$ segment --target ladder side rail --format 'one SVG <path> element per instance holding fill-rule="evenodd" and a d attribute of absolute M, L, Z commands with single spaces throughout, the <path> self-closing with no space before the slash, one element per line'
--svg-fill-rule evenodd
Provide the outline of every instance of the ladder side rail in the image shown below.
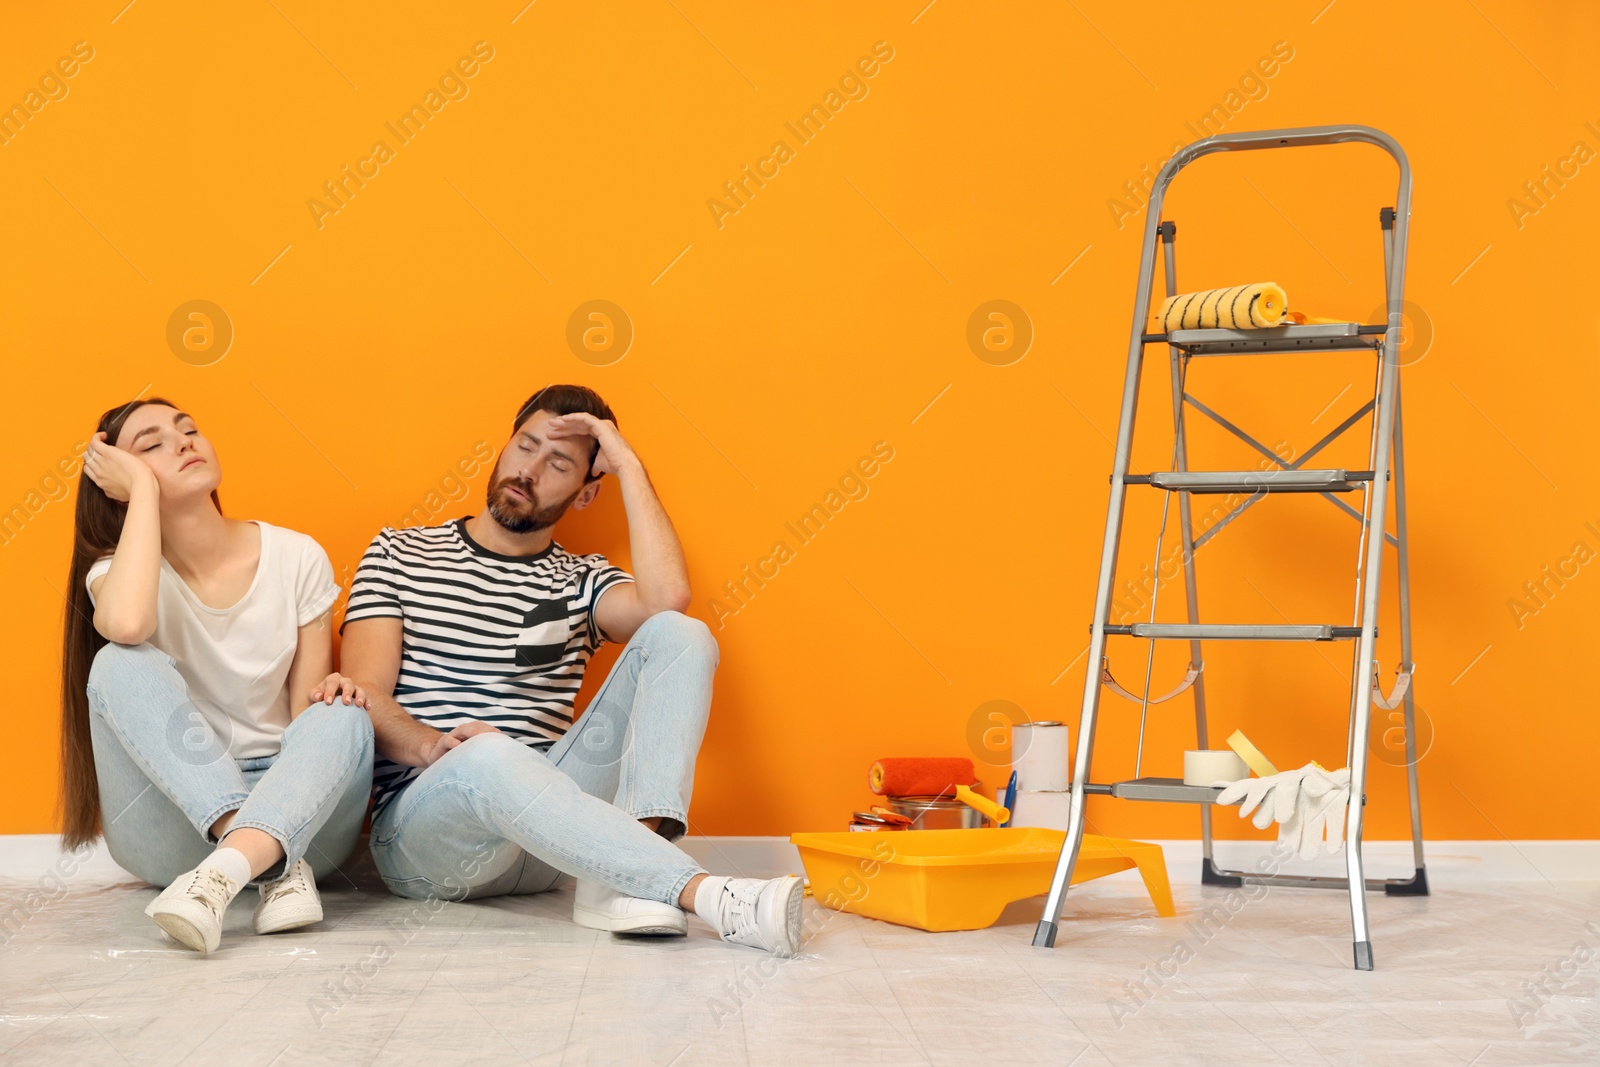
<path fill-rule="evenodd" d="M 1352 747 L 1350 766 L 1350 802 L 1347 807 L 1346 864 L 1350 888 L 1355 967 L 1360 970 L 1373 969 L 1372 947 L 1367 923 L 1362 855 L 1362 834 L 1371 700 L 1364 668 L 1372 661 L 1380 592 L 1388 487 L 1385 483 L 1375 495 L 1372 522 L 1376 535 L 1368 538 L 1362 625 L 1357 662 L 1364 667 L 1356 690 L 1353 730 L 1361 742 Z M 1372 470 L 1389 475 L 1397 405 L 1398 366 L 1411 199 L 1411 174 L 1408 159 L 1396 141 L 1377 131 L 1371 131 L 1396 160 L 1400 171 L 1393 224 L 1391 266 L 1387 276 L 1387 313 L 1384 341 L 1380 351 L 1382 378 L 1375 418 L 1377 425 L 1377 453 Z M 1365 136 L 1347 138 L 1371 140 Z"/>
<path fill-rule="evenodd" d="M 1400 621 L 1400 670 L 1409 674 L 1415 667 L 1412 648 L 1408 525 L 1403 433 L 1403 388 L 1397 376 L 1395 397 L 1394 472 L 1398 593 Z M 1403 700 L 1403 725 L 1406 741 L 1405 747 L 1409 812 L 1411 819 L 1415 874 L 1409 887 L 1419 895 L 1427 892 L 1416 744 L 1415 685 L 1407 685 Z M 1392 270 L 1394 241 L 1393 230 L 1394 215 L 1393 211 L 1379 214 L 1383 229 L 1386 285 Z"/>
<path fill-rule="evenodd" d="M 1387 471 L 1377 472 L 1379 424 L 1378 407 L 1381 399 L 1383 363 L 1380 350 L 1372 369 L 1372 400 L 1363 407 L 1373 413 L 1369 422 L 1368 463 L 1374 469 L 1374 480 L 1364 484 L 1362 491 L 1362 508 L 1357 517 L 1360 524 L 1360 534 L 1354 560 L 1355 583 L 1350 624 L 1358 637 L 1363 614 L 1368 544 L 1374 535 L 1373 512 L 1375 497 L 1388 492 Z M 1347 724 L 1346 766 L 1350 766 L 1355 745 L 1367 743 L 1365 737 L 1358 740 L 1356 732 L 1355 702 L 1358 690 L 1367 689 L 1367 682 L 1362 682 L 1358 687 L 1357 679 L 1370 679 L 1371 663 L 1362 664 L 1360 644 L 1358 640 L 1350 647 L 1351 695 L 1350 713 Z"/>
<path fill-rule="evenodd" d="M 1401 670 L 1408 673 L 1414 670 L 1412 655 L 1411 613 L 1403 446 L 1401 388 L 1398 378 L 1396 383 L 1394 443 L 1395 507 L 1397 542 L 1397 572 L 1400 622 Z M 1414 693 L 1414 681 L 1406 688 L 1403 700 L 1403 725 L 1406 740 L 1405 749 L 1408 786 L 1408 801 L 1411 819 L 1415 868 L 1420 874 L 1425 868 L 1420 798 Z"/>
<path fill-rule="evenodd" d="M 1180 541 L 1185 582 L 1187 619 L 1192 624 L 1200 623 L 1190 493 L 1179 492 Z M 1188 471 L 1185 417 L 1185 376 L 1181 362 L 1188 357 L 1177 345 L 1169 345 L 1170 374 L 1173 397 L 1176 471 Z M 1191 668 L 1199 671 L 1192 686 L 1198 750 L 1205 750 L 1208 745 L 1204 667 L 1202 643 L 1198 638 L 1190 642 Z M 1175 256 L 1175 223 L 1169 220 L 1162 223 L 1163 254 L 1167 297 L 1177 294 Z M 1212 873 L 1213 837 L 1210 805 L 1202 804 L 1200 810 L 1203 880 Z"/>
<path fill-rule="evenodd" d="M 1154 275 L 1157 231 L 1165 185 L 1177 170 L 1169 159 L 1149 200 L 1138 278 L 1104 534 L 1078 734 L 1069 799 L 1068 827 L 1043 913 L 1034 934 L 1034 946 L 1053 947 L 1063 899 L 1075 867 L 1084 831 L 1085 785 L 1088 781 L 1101 685 L 1097 666 L 1103 659 L 1126 492 L 1126 484 L 1143 360 L 1142 325 L 1147 321 Z"/>

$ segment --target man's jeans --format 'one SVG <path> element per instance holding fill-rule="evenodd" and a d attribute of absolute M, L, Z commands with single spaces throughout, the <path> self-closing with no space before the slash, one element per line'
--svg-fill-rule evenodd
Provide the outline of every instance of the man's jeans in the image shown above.
<path fill-rule="evenodd" d="M 172 657 L 147 643 L 132 646 L 109 643 L 97 653 L 88 678 L 91 738 L 101 805 L 102 828 L 109 854 L 119 865 L 142 880 L 163 887 L 199 864 L 217 845 L 207 832 L 218 817 L 238 809 L 229 829 L 251 827 L 267 832 L 284 846 L 287 856 L 250 883 L 254 885 L 280 876 L 303 856 L 319 881 L 333 873 L 353 852 L 365 817 L 372 779 L 372 727 L 366 711 L 339 698 L 334 704 L 312 703 L 285 728 L 277 755 L 235 760 L 203 720 Z"/>
<path fill-rule="evenodd" d="M 684 835 L 697 754 L 707 721 L 719 651 L 707 625 L 680 612 L 652 614 L 630 639 L 598 693 L 574 726 L 544 754 L 500 732 L 478 734 L 453 748 L 400 790 L 373 819 L 371 846 L 377 869 L 390 889 L 403 897 L 462 899 L 546 891 L 565 873 L 605 884 L 627 895 L 675 904 L 688 881 L 705 870 L 671 842 Z M 659 833 L 636 820 L 661 816 Z"/>

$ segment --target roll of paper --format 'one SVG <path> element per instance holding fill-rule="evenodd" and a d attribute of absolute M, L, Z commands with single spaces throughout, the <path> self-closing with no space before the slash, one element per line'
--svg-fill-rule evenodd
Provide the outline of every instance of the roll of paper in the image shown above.
<path fill-rule="evenodd" d="M 1065 831 L 1068 826 L 1070 791 L 1019 790 L 1016 795 L 1010 827 L 1042 827 Z"/>
<path fill-rule="evenodd" d="M 1192 750 L 1184 752 L 1184 784 L 1194 786 L 1210 786 L 1219 781 L 1233 782 L 1249 777 L 1250 769 L 1243 759 L 1232 750 Z"/>
<path fill-rule="evenodd" d="M 1064 723 L 1056 721 L 1036 721 L 1012 725 L 1012 765 L 1017 774 L 1019 791 L 1058 791 L 1070 788 L 1069 742 L 1068 729 Z"/>

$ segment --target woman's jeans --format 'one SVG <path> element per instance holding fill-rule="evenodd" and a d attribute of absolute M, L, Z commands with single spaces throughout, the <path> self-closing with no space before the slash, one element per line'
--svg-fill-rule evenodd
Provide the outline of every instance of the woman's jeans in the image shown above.
<path fill-rule="evenodd" d="M 366 711 L 339 698 L 334 704 L 312 703 L 285 728 L 277 755 L 236 760 L 205 723 L 171 657 L 148 643 L 132 646 L 109 643 L 97 653 L 88 678 L 91 735 L 101 806 L 102 831 L 110 854 L 119 865 L 142 880 L 164 887 L 198 864 L 217 846 L 207 831 L 226 812 L 238 810 L 229 829 L 251 827 L 268 833 L 282 844 L 287 856 L 250 883 L 254 885 L 279 877 L 304 856 L 320 882 L 352 854 L 365 817 L 372 778 L 372 728 Z"/>
<path fill-rule="evenodd" d="M 718 649 L 707 625 L 680 612 L 652 614 L 630 639 L 598 693 L 574 726 L 545 753 L 497 731 L 478 734 L 455 747 L 414 778 L 373 817 L 371 847 L 377 869 L 392 892 L 405 897 L 463 899 L 550 890 L 562 873 L 603 883 L 629 896 L 675 904 L 688 881 L 705 870 L 671 842 L 684 835 L 696 760 L 709 713 Z M 659 831 L 653 832 L 637 820 L 660 816 Z"/>

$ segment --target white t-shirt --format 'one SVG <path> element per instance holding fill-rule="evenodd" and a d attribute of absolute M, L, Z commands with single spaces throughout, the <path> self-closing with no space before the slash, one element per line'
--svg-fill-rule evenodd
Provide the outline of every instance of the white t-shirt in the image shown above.
<path fill-rule="evenodd" d="M 221 609 L 206 606 L 164 558 L 160 562 L 156 630 L 148 642 L 176 660 L 176 668 L 187 684 L 191 701 L 234 759 L 274 755 L 279 751 L 282 733 L 291 721 L 291 702 L 307 703 L 305 694 L 288 693 L 288 676 L 298 645 L 298 627 L 311 622 L 333 605 L 340 593 L 329 558 L 313 537 L 253 519 L 260 529 L 261 553 L 254 582 L 235 605 Z M 109 571 L 113 556 L 104 556 L 92 565 L 85 580 L 90 585 Z M 172 726 L 180 731 L 188 726 L 188 713 L 181 714 Z"/>

